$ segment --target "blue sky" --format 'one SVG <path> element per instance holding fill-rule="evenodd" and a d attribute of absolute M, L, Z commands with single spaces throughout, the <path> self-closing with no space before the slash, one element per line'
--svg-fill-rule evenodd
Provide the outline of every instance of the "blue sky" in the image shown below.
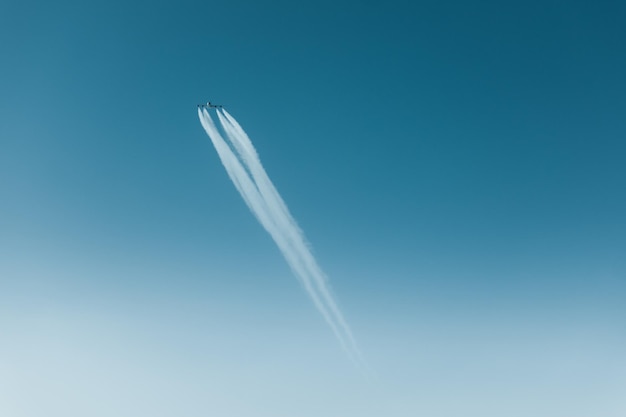
<path fill-rule="evenodd" d="M 0 414 L 10 416 L 168 416 L 175 415 L 292 416 L 622 416 L 626 411 L 626 338 L 624 331 L 626 284 L 626 50 L 626 7 L 619 2 L 552 1 L 517 3 L 317 1 L 113 2 L 7 2 L 0 4 L 0 250 Z M 367 380 L 353 367 L 266 234 L 240 199 L 197 119 L 196 104 L 209 100 L 224 104 L 251 135 L 267 171 L 309 239 L 376 378 Z"/>

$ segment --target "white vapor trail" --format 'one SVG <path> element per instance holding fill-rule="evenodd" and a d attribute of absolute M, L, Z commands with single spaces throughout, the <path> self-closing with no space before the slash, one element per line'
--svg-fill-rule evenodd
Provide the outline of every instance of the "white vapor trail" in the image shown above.
<path fill-rule="evenodd" d="M 197 111 L 202 125 L 212 142 L 229 176 L 249 208 L 261 224 L 274 240 L 292 270 L 304 287 L 315 305 L 331 328 L 333 332 L 352 361 L 361 368 L 365 368 L 365 363 L 355 341 L 350 329 L 330 291 L 326 277 L 313 256 L 300 229 L 264 169 L 257 153 L 250 139 L 234 117 L 224 110 L 216 110 L 219 122 L 228 142 L 223 137 L 206 109 L 202 108 Z"/>

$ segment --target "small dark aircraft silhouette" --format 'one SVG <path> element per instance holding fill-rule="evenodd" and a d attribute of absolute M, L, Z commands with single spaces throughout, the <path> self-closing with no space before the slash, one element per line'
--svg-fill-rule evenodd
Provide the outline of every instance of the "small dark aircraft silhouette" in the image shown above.
<path fill-rule="evenodd" d="M 215 108 L 223 108 L 223 105 L 216 104 L 212 104 L 210 101 L 205 104 L 198 104 L 199 109 L 200 108 L 202 107 Z"/>

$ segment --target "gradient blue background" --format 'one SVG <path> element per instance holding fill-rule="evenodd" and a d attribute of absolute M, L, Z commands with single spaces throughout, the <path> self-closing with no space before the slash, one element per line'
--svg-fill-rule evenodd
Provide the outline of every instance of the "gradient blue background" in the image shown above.
<path fill-rule="evenodd" d="M 48 1 L 0 2 L 0 415 L 9 417 L 126 416 L 237 416 L 620 417 L 626 415 L 626 141 L 626 5 L 618 1 L 442 2 L 292 1 Z M 269 173 L 309 239 L 375 376 L 368 380 L 352 366 L 263 229 L 255 221 L 227 177 L 197 119 L 196 104 L 209 100 L 224 104 L 250 134 Z"/>

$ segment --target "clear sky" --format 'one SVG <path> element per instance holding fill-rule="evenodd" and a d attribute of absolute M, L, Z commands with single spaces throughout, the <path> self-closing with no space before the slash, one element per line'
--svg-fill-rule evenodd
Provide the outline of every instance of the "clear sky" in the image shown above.
<path fill-rule="evenodd" d="M 626 3 L 618 1 L 341 1 L 23 1 L 0 2 L 0 415 L 9 417 L 126 416 L 358 417 L 383 416 L 468 417 L 620 417 L 626 414 L 626 75 Z M 225 105 L 249 133 L 269 174 L 304 231 L 375 376 L 368 380 L 352 365 L 265 232 L 236 193 L 198 121 L 196 104 L 210 100 Z"/>

